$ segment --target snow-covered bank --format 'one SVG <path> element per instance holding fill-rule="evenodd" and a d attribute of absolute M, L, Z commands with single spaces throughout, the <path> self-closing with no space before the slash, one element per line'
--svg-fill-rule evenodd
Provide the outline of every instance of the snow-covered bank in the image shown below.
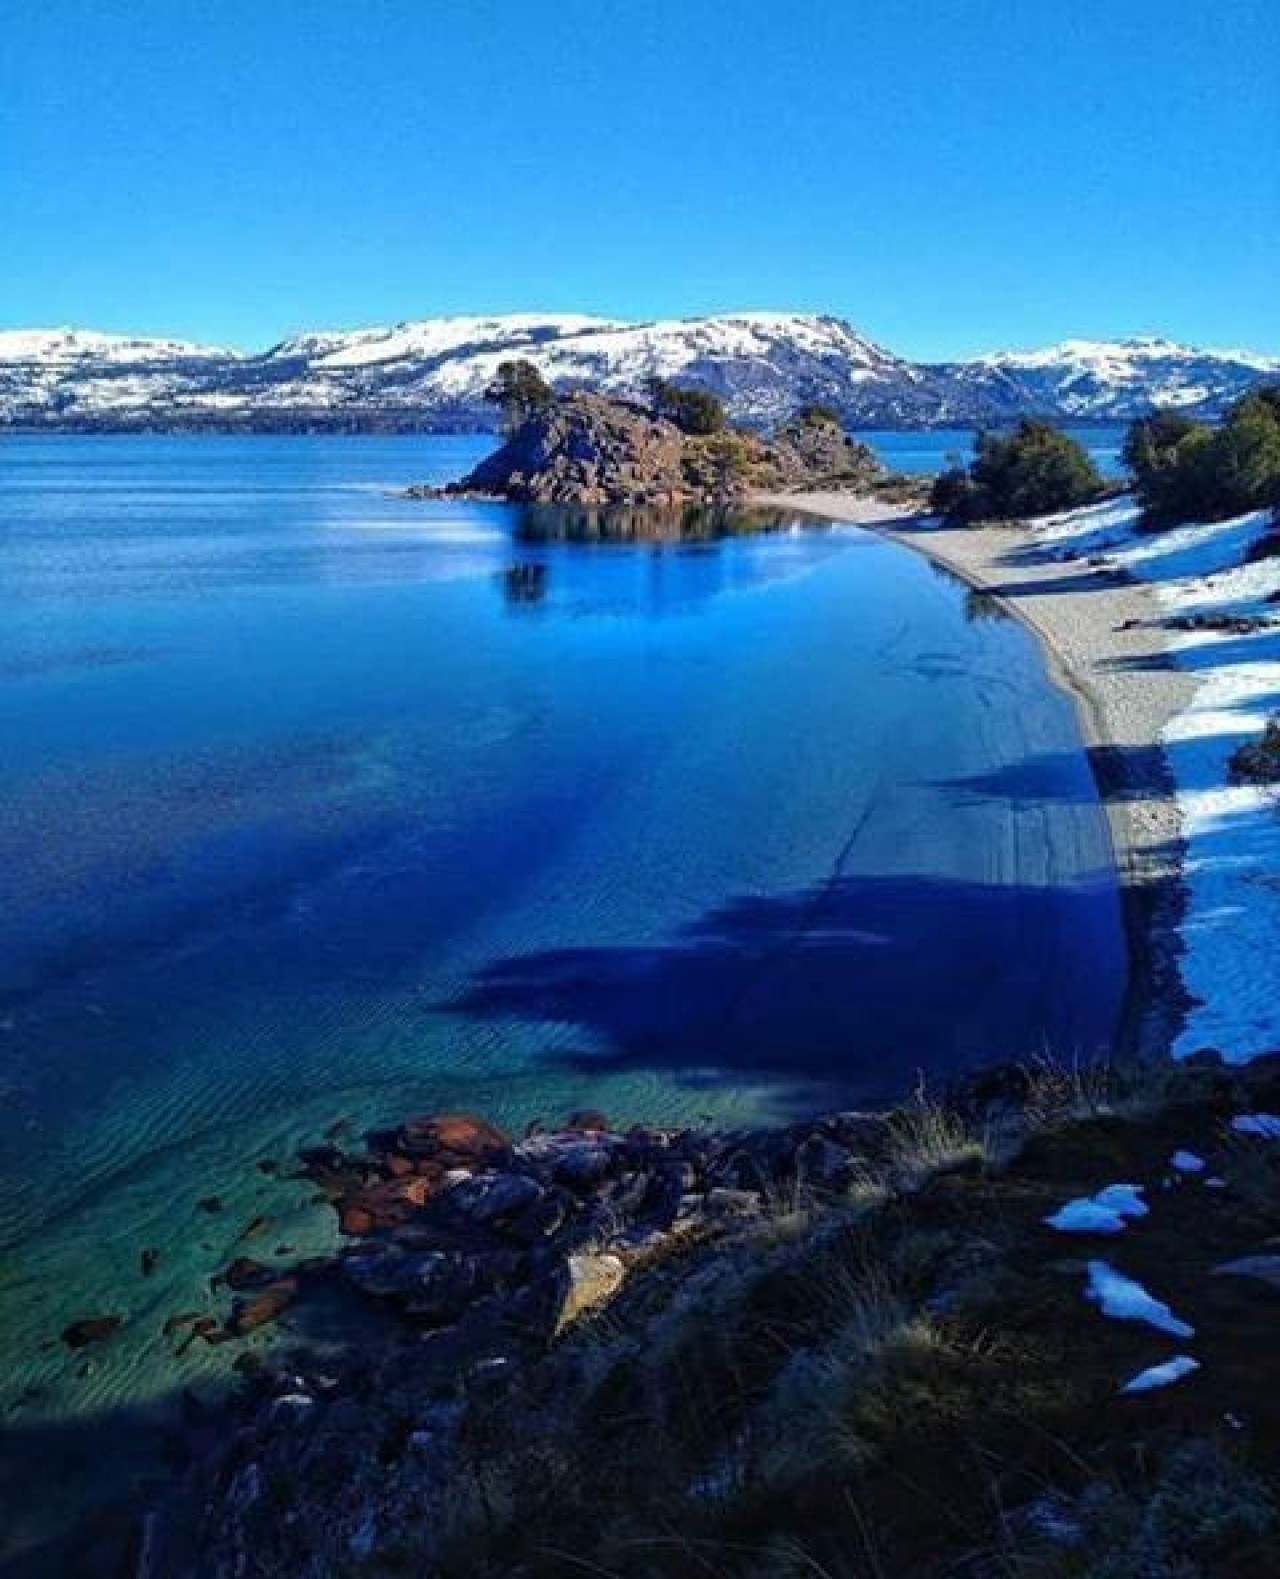
<path fill-rule="evenodd" d="M 1267 511 L 1220 523 L 1188 525 L 1149 535 L 1138 532 L 1136 506 L 1126 499 L 1032 524 L 1030 535 L 1053 554 L 1098 558 L 1152 585 L 1166 617 L 1262 617 L 1270 622 L 1257 630 L 1170 629 L 1167 640 L 1176 662 L 1198 682 L 1189 704 L 1166 725 L 1161 735 L 1176 782 L 1186 849 L 1184 876 L 1188 899 L 1182 930 L 1185 948 L 1180 971 L 1194 1002 L 1175 1046 L 1178 1056 L 1211 1046 L 1236 1063 L 1280 1046 L 1280 803 L 1268 789 L 1228 783 L 1227 760 L 1238 746 L 1257 737 L 1270 714 L 1280 709 L 1280 609 L 1268 600 L 1280 594 L 1280 557 L 1245 563 L 1246 552 L 1269 528 Z"/>

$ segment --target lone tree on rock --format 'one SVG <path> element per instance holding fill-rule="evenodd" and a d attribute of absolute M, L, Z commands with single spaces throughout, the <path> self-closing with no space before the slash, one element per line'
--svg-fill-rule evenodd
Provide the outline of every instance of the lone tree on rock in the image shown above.
<path fill-rule="evenodd" d="M 820 402 L 814 402 L 797 407 L 788 424 L 797 428 L 812 427 L 843 427 L 840 414 L 833 406 Z"/>
<path fill-rule="evenodd" d="M 723 431 L 727 424 L 723 403 L 714 393 L 705 389 L 679 385 L 655 375 L 647 381 L 647 388 L 654 413 L 672 422 L 686 434 L 692 436 L 703 436 Z"/>
<path fill-rule="evenodd" d="M 508 360 L 499 365 L 494 379 L 483 395 L 485 400 L 500 407 L 504 429 L 511 431 L 531 416 L 548 408 L 555 400 L 554 391 L 536 367 L 527 360 Z"/>

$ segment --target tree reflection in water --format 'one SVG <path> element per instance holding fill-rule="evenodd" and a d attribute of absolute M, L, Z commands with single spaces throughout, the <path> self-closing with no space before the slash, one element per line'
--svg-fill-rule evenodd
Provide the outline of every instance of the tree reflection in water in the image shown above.
<path fill-rule="evenodd" d="M 704 542 L 730 537 L 779 531 L 801 523 L 794 514 L 774 509 L 741 506 L 688 503 L 681 505 L 621 505 L 587 506 L 552 504 L 531 504 L 520 506 L 515 529 L 516 540 L 534 543 L 629 543 L 642 542 L 665 543 Z"/>

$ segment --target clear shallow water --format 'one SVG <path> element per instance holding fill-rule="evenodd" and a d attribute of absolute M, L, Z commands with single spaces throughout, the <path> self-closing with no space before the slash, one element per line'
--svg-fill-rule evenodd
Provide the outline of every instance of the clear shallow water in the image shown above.
<path fill-rule="evenodd" d="M 745 1120 L 895 1096 L 916 1079 L 1050 1047 L 1067 1057 L 1107 1040 L 1123 988 L 1123 946 L 1107 837 L 1068 701 L 1049 684 L 1033 640 L 913 554 L 852 529 L 806 529 L 681 546 L 523 542 L 518 516 L 499 505 L 405 502 L 386 490 L 461 472 L 486 441 L 450 438 L 7 438 L 0 453 L 0 1004 L 0 1322 L 3 1501 L 27 1508 L 33 1529 L 112 1482 L 133 1427 L 180 1386 L 224 1375 L 235 1345 L 174 1356 L 159 1329 L 169 1313 L 199 1307 L 251 1216 L 270 1216 L 261 1250 L 322 1248 L 332 1231 L 297 1185 L 258 1172 L 344 1114 L 367 1123 L 419 1109 L 471 1107 L 514 1125 L 586 1103 L 629 1118 Z M 128 1324 L 87 1361 L 51 1341 L 70 1320 L 107 1310 Z M 155 1276 L 140 1276 L 141 1247 L 161 1251 Z"/>

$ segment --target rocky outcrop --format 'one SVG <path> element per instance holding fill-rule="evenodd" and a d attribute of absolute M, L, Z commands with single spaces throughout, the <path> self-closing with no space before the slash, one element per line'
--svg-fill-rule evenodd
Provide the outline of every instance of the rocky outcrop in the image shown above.
<path fill-rule="evenodd" d="M 806 487 L 870 487 L 881 471 L 870 449 L 847 436 L 835 421 L 819 419 L 789 424 L 771 438 L 733 428 L 705 435 L 688 435 L 672 422 L 635 403 L 589 394 L 576 394 L 558 399 L 520 424 L 497 451 L 444 493 L 495 496 L 519 502 L 599 506 L 729 501 L 754 492 Z M 410 495 L 434 498 L 438 490 L 415 487 Z"/>

